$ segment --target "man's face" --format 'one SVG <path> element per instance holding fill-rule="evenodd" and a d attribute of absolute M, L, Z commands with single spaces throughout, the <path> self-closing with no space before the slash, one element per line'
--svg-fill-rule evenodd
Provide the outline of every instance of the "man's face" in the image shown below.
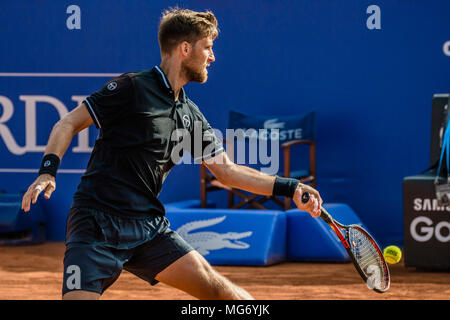
<path fill-rule="evenodd" d="M 182 64 L 182 69 L 187 79 L 191 81 L 203 83 L 207 81 L 208 74 L 207 69 L 211 63 L 215 61 L 214 53 L 212 49 L 213 43 L 213 39 L 210 37 L 206 37 L 197 41 L 192 47 L 189 57 L 184 60 Z"/>

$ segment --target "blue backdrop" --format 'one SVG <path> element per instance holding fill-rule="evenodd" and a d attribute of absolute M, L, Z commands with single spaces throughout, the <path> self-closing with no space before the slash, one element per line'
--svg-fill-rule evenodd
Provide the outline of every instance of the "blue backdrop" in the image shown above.
<path fill-rule="evenodd" d="M 220 34 L 214 45 L 216 61 L 209 70 L 209 81 L 205 84 L 190 84 L 186 86 L 187 93 L 199 106 L 213 127 L 223 130 L 227 127 L 229 110 L 271 116 L 316 111 L 318 188 L 326 202 L 343 202 L 351 206 L 382 244 L 402 244 L 402 178 L 419 172 L 429 166 L 431 111 L 432 94 L 450 92 L 450 1 L 409 0 L 376 1 L 355 0 L 261 1 L 137 1 L 19 1 L 0 2 L 1 40 L 0 61 L 0 189 L 13 192 L 25 189 L 34 180 L 50 130 L 64 109 L 72 110 L 82 98 L 102 86 L 113 74 L 153 67 L 160 62 L 157 34 L 158 21 L 162 10 L 175 5 L 196 10 L 211 9 L 219 20 Z M 48 209 L 49 239 L 62 240 L 65 231 L 59 227 L 65 221 L 69 205 L 97 134 L 93 126 L 87 135 L 74 139 L 63 161 L 57 181 L 57 190 L 50 201 L 42 201 Z M 163 202 L 199 198 L 199 166 L 183 164 L 175 167 L 167 179 L 161 195 Z M 71 4 L 79 7 L 79 22 L 73 15 L 77 11 L 67 10 Z M 367 10 L 372 5 L 378 6 L 378 12 Z M 378 25 L 380 29 L 369 29 L 370 24 Z"/>

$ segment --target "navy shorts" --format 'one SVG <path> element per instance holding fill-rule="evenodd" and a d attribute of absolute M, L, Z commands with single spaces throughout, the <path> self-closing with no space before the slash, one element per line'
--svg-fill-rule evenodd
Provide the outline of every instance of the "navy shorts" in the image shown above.
<path fill-rule="evenodd" d="M 63 294 L 73 290 L 83 290 L 96 292 L 101 294 L 118 279 L 123 268 L 153 285 L 159 282 L 154 277 L 175 261 L 194 249 L 175 232 L 170 229 L 168 220 L 163 216 L 156 215 L 143 218 L 130 218 L 109 214 L 93 208 L 71 208 L 68 215 L 65 240 L 66 248 L 64 260 Z"/>

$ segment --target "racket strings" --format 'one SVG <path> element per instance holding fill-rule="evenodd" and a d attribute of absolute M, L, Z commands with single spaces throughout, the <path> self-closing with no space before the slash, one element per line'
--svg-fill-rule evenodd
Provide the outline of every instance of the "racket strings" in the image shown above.
<path fill-rule="evenodd" d="M 387 289 L 388 280 L 384 271 L 384 263 L 377 249 L 367 235 L 355 228 L 349 228 L 348 234 L 351 245 L 351 250 L 358 264 L 368 279 L 372 281 L 374 286 L 381 290 Z"/>

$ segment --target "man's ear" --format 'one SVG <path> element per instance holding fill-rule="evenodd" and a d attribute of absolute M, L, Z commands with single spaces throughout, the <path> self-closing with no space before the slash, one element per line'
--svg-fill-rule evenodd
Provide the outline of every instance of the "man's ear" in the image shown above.
<path fill-rule="evenodd" d="M 181 54 L 184 56 L 188 56 L 190 53 L 191 49 L 191 45 L 187 41 L 183 41 L 180 46 Z"/>

